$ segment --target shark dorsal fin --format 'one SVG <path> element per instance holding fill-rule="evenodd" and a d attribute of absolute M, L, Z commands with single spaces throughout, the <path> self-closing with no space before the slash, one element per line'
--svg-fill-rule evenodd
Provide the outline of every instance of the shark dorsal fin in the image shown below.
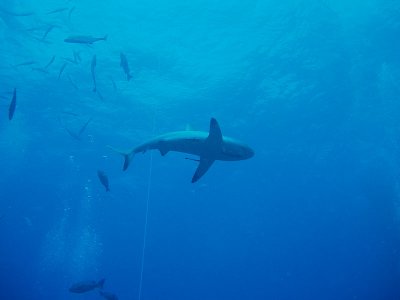
<path fill-rule="evenodd" d="M 215 118 L 211 118 L 210 123 L 210 128 L 209 135 L 207 139 L 207 142 L 216 145 L 221 145 L 223 140 L 223 138 L 221 130 L 217 121 Z"/>

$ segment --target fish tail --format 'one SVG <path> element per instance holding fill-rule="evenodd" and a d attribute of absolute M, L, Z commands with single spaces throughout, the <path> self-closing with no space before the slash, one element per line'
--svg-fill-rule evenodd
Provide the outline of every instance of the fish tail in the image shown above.
<path fill-rule="evenodd" d="M 100 289 L 104 289 L 103 288 L 105 282 L 105 278 L 104 278 L 100 280 L 99 281 L 97 284 L 97 285 Z"/>
<path fill-rule="evenodd" d="M 108 146 L 110 149 L 120 154 L 124 157 L 123 171 L 125 171 L 127 170 L 134 155 L 134 152 L 125 152 L 114 148 L 110 146 Z"/>
<path fill-rule="evenodd" d="M 132 80 L 132 75 L 128 74 L 127 75 L 127 79 L 129 82 L 131 78 Z"/>
<path fill-rule="evenodd" d="M 108 35 L 105 35 L 103 38 L 104 41 L 107 41 L 108 37 Z"/>

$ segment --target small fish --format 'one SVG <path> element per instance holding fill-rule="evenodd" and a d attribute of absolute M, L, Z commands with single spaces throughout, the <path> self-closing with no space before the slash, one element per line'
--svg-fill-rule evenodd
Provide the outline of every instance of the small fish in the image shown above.
<path fill-rule="evenodd" d="M 69 74 L 67 77 L 71 84 L 74 88 L 75 90 L 79 90 L 79 88 L 75 82 L 74 82 L 70 76 Z"/>
<path fill-rule="evenodd" d="M 9 106 L 9 112 L 8 117 L 9 115 L 9 120 L 12 120 L 15 112 L 16 106 L 16 88 L 14 88 L 13 95 L 11 102 Z"/>
<path fill-rule="evenodd" d="M 41 39 L 41 41 L 44 41 L 49 33 L 57 26 L 53 25 L 50 25 L 44 33 Z"/>
<path fill-rule="evenodd" d="M 91 72 L 94 86 L 93 88 L 93 92 L 96 92 L 97 86 L 96 88 L 96 83 L 95 70 L 97 62 L 96 55 L 94 55 L 92 59 L 91 66 Z"/>
<path fill-rule="evenodd" d="M 120 55 L 120 65 L 123 69 L 127 77 L 128 82 L 132 77 L 130 74 L 130 70 L 127 58 L 124 53 L 121 52 Z"/>
<path fill-rule="evenodd" d="M 29 66 L 33 65 L 37 63 L 36 61 L 27 61 L 14 65 L 14 67 Z"/>
<path fill-rule="evenodd" d="M 32 70 L 35 71 L 47 74 L 49 73 L 45 68 L 37 67 L 33 67 Z"/>
<path fill-rule="evenodd" d="M 100 170 L 98 170 L 97 173 L 99 179 L 102 185 L 105 187 L 107 193 L 108 192 L 110 191 L 109 187 L 109 183 L 107 175 L 102 171 Z"/>
<path fill-rule="evenodd" d="M 69 10 L 68 15 L 68 19 L 70 22 L 72 14 L 74 11 L 76 7 L 74 6 Z"/>
<path fill-rule="evenodd" d="M 93 118 L 89 118 L 87 122 L 82 126 L 78 133 L 79 136 L 81 136 L 86 129 L 89 124 L 91 123 L 92 119 Z"/>
<path fill-rule="evenodd" d="M 60 69 L 59 75 L 58 78 L 59 80 L 61 76 L 67 65 L 67 63 L 64 63 Z"/>
<path fill-rule="evenodd" d="M 80 129 L 77 133 L 76 133 L 72 131 L 66 127 L 64 127 L 68 134 L 75 139 L 79 141 L 81 141 L 81 137 L 85 130 L 92 120 L 92 118 L 90 118 Z"/>
<path fill-rule="evenodd" d="M 44 69 L 48 69 L 53 63 L 55 61 L 55 57 L 57 56 L 53 55 L 49 62 L 47 64 L 44 68 Z"/>
<path fill-rule="evenodd" d="M 97 282 L 95 281 L 84 281 L 73 284 L 69 289 L 70 292 L 75 293 L 85 293 L 93 290 L 97 288 L 98 288 L 102 289 L 104 285 L 105 279 L 101 279 L 101 280 Z"/>
<path fill-rule="evenodd" d="M 88 44 L 92 44 L 95 42 L 104 40 L 105 42 L 107 39 L 107 35 L 103 36 L 105 37 L 98 37 L 98 38 L 90 36 L 70 36 L 63 41 L 69 43 Z"/>
<path fill-rule="evenodd" d="M 118 297 L 114 294 L 109 292 L 99 291 L 99 294 L 104 298 L 108 300 L 118 300 Z"/>
<path fill-rule="evenodd" d="M 63 7 L 61 8 L 55 9 L 51 11 L 47 12 L 47 14 L 54 14 L 63 12 L 69 9 L 68 7 Z"/>
<path fill-rule="evenodd" d="M 32 16 L 35 14 L 32 12 L 17 12 L 9 11 L 2 9 L 0 9 L 0 11 L 1 11 L 9 15 L 16 17 L 25 17 Z"/>

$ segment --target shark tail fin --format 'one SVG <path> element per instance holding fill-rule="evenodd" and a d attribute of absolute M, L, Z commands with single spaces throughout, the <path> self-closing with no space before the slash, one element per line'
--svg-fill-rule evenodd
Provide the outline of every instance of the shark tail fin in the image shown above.
<path fill-rule="evenodd" d="M 116 149 L 110 146 L 108 146 L 110 149 L 120 154 L 124 157 L 123 171 L 125 171 L 127 170 L 134 155 L 133 151 L 131 152 L 127 152 Z"/>
<path fill-rule="evenodd" d="M 129 82 L 131 78 L 132 80 L 132 75 L 131 74 L 127 74 L 127 79 Z"/>
<path fill-rule="evenodd" d="M 98 288 L 103 289 L 104 284 L 105 282 L 105 278 L 104 278 L 100 280 L 99 281 L 97 284 Z"/>
<path fill-rule="evenodd" d="M 103 38 L 104 41 L 107 41 L 108 37 L 107 33 Z"/>

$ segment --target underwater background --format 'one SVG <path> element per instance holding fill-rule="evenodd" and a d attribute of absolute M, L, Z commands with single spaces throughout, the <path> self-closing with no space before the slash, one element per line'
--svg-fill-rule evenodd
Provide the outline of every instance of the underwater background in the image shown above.
<path fill-rule="evenodd" d="M 400 300 L 400 2 L 391 0 L 295 0 L 233 1 L 197 0 L 32 1 L 0 0 L 0 299 L 102 299 L 97 290 L 78 295 L 68 291 L 75 282 L 105 278 L 104 290 L 114 293 L 120 299 L 231 299 L 361 299 Z M 159 134 L 190 128 L 208 132 L 211 116 L 217 119 L 224 135 L 242 140 L 254 149 L 255 157 L 237 162 L 216 162 L 198 183 L 190 183 L 198 163 L 186 159 L 188 155 L 172 152 L 163 157 L 156 150 L 136 155 L 127 171 L 122 171 L 123 158 L 108 147 L 130 149 Z M 64 42 L 68 36 L 107 37 L 90 45 Z M 128 80 L 120 64 L 121 51 L 128 60 L 132 79 Z M 96 174 L 101 169 L 109 179 L 110 192 L 106 192 Z M 16 108 L 12 119 L 7 118 L 14 88 L 16 92 Z M 94 54 L 97 91 L 93 92 L 92 71 Z M 148 214 L 144 249 L 146 210 Z"/>

